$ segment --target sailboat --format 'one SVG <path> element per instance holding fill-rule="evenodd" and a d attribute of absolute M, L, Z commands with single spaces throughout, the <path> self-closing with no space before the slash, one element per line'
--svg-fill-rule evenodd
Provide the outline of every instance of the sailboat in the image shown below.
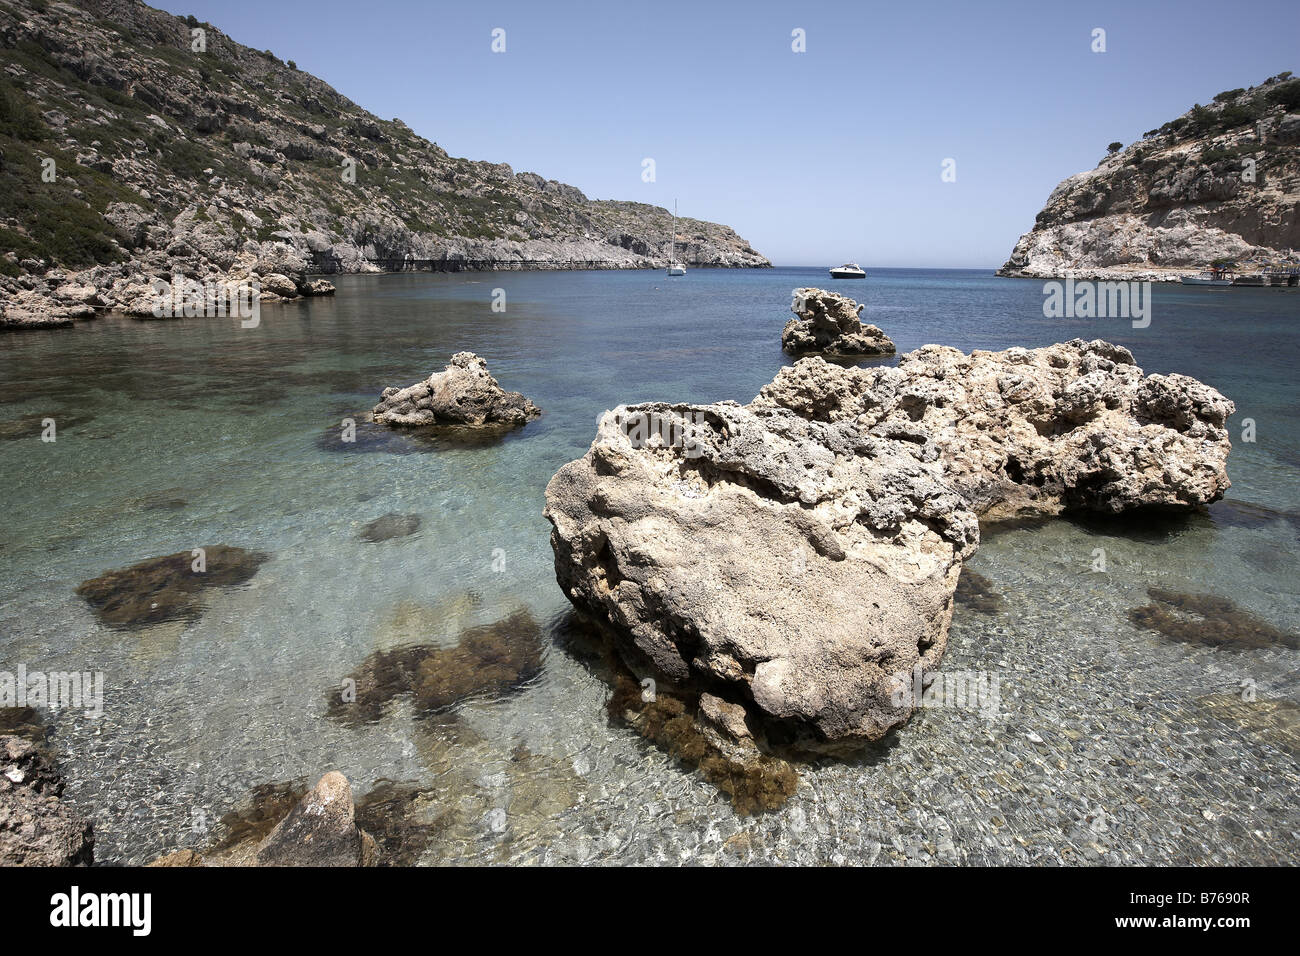
<path fill-rule="evenodd" d="M 672 234 L 670 242 L 670 254 L 667 275 L 671 277 L 678 276 L 683 276 L 687 273 L 685 265 L 677 261 L 675 251 L 675 222 L 677 211 L 677 204 L 675 199 L 674 204 Z"/>

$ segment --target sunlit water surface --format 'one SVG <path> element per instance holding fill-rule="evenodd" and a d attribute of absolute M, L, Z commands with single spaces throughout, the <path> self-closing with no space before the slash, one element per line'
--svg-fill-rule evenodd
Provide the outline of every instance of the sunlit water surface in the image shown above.
<path fill-rule="evenodd" d="M 743 819 L 713 787 L 604 715 L 608 689 L 570 638 L 567 601 L 554 582 L 542 491 L 554 471 L 587 449 L 600 411 L 625 401 L 751 399 L 785 362 L 779 341 L 793 287 L 826 284 L 822 270 L 696 271 L 672 282 L 658 272 L 344 276 L 335 297 L 265 308 L 255 330 L 224 319 L 145 322 L 109 317 L 66 330 L 0 336 L 0 482 L 6 501 L 0 535 L 0 669 L 103 671 L 106 713 L 97 720 L 66 709 L 50 714 L 51 742 L 68 775 L 67 799 L 94 821 L 99 862 L 136 863 L 211 841 L 215 821 L 256 785 L 344 771 L 360 796 L 385 779 L 418 787 L 429 830 L 417 856 L 424 862 L 1296 862 L 1300 837 L 1296 650 L 1283 645 L 1242 650 L 1176 642 L 1127 620 L 1150 586 L 1221 596 L 1289 633 L 1299 632 L 1300 408 L 1295 385 L 1300 297 L 1296 291 L 1157 288 L 1149 329 L 1117 319 L 1046 320 L 1042 284 L 971 272 L 883 271 L 844 287 L 904 351 L 932 342 L 989 350 L 1100 336 L 1129 347 L 1147 371 L 1190 373 L 1236 400 L 1228 501 L 1185 521 L 1115 530 L 1059 521 L 989 536 L 971 563 L 1004 597 L 994 615 L 958 607 L 945 668 L 998 674 L 1002 695 L 996 715 L 929 709 L 861 759 L 802 765 L 799 792 L 783 810 Z M 351 727 L 326 715 L 327 699 L 372 651 L 409 638 L 413 620 L 423 642 L 452 647 L 465 627 L 492 622 L 524 608 L 544 627 L 541 673 L 516 692 L 468 702 L 440 720 L 416 719 L 400 699 L 377 723 Z M 386 385 L 414 383 L 463 349 L 483 355 L 501 384 L 533 398 L 545 415 L 498 444 L 422 448 L 337 442 L 341 420 L 365 412 Z M 103 627 L 73 590 L 84 580 L 143 559 L 212 544 L 239 545 L 271 556 L 246 586 L 208 592 L 200 619 L 127 632 Z M 373 544 L 357 537 L 362 525 L 389 512 L 421 516 L 419 533 Z M 42 418 L 58 423 L 57 442 L 40 441 Z M 1107 574 L 1093 573 L 1094 548 L 1106 549 Z M 1241 442 L 1245 418 L 1255 420 L 1256 442 Z M 506 290 L 506 312 L 491 310 L 496 288 Z"/>

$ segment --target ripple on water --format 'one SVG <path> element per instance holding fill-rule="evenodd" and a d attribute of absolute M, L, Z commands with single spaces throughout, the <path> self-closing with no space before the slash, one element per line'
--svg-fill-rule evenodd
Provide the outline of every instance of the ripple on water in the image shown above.
<path fill-rule="evenodd" d="M 104 671 L 107 709 L 99 720 L 72 709 L 36 713 L 67 778 L 66 800 L 94 820 L 100 861 L 141 864 L 179 846 L 204 851 L 219 820 L 259 787 L 302 787 L 334 768 L 349 776 L 364 824 L 397 860 L 485 863 L 1271 864 L 1299 862 L 1300 776 L 1296 753 L 1296 650 L 1283 641 L 1236 647 L 1175 640 L 1132 624 L 1128 612 L 1149 603 L 1202 623 L 1146 593 L 1215 594 L 1287 635 L 1300 632 L 1295 554 L 1300 498 L 1293 371 L 1287 364 L 1299 326 L 1272 295 L 1234 295 L 1235 328 L 1251 330 L 1252 361 L 1224 361 L 1221 319 L 1179 306 L 1176 291 L 1156 289 L 1166 321 L 1125 342 L 1147 370 L 1187 372 L 1215 386 L 1270 427 L 1232 451 L 1232 496 L 1201 514 L 1163 523 L 1043 521 L 988 528 L 971 566 L 1004 599 L 994 614 L 959 601 L 943 670 L 999 678 L 995 711 L 931 707 L 859 758 L 798 763 L 799 786 L 782 807 L 743 817 L 715 784 L 605 711 L 616 674 L 583 646 L 554 577 L 542 491 L 556 469 L 588 448 L 599 413 L 623 401 L 751 399 L 784 363 L 778 336 L 790 289 L 818 282 L 813 273 L 776 269 L 753 274 L 701 270 L 687 295 L 649 275 L 511 275 L 511 313 L 487 318 L 483 286 L 447 276 L 342 277 L 336 300 L 267 313 L 258 331 L 196 320 L 161 325 L 102 318 L 69 334 L 7 337 L 0 373 L 0 417 L 18 440 L 0 440 L 0 478 L 9 508 L 0 529 L 0 665 Z M 1042 322 L 1040 289 L 1029 282 L 885 271 L 863 292 L 903 351 L 936 340 L 969 350 L 1112 334 L 1090 322 Z M 416 380 L 463 348 L 485 356 L 495 372 L 547 410 L 536 423 L 487 443 L 405 434 L 364 421 L 383 385 Z M 204 613 L 146 627 L 125 641 L 74 592 L 89 577 L 205 541 L 231 541 L 273 555 L 246 584 L 206 591 Z M 530 677 L 485 684 L 492 655 L 444 656 L 468 633 L 520 610 L 540 622 Z M 377 653 L 399 655 L 398 677 L 373 720 L 332 719 L 328 692 Z M 419 535 L 382 544 L 357 540 L 360 527 L 387 512 L 422 517 Z M 420 662 L 437 662 L 430 694 L 434 713 L 416 696 Z M 46 414 L 60 422 L 57 444 L 38 441 Z M 356 420 L 356 443 L 341 442 L 345 417 Z M 375 297 L 383 296 L 383 334 L 376 334 Z"/>

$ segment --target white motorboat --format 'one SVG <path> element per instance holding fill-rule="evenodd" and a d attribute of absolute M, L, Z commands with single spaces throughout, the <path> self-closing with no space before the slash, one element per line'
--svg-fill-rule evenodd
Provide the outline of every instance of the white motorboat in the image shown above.
<path fill-rule="evenodd" d="M 1227 276 L 1222 272 L 1202 272 L 1195 276 L 1183 276 L 1179 278 L 1182 285 L 1209 286 L 1233 286 L 1233 279 Z"/>
<path fill-rule="evenodd" d="M 866 272 L 857 263 L 847 263 L 839 267 L 829 269 L 830 275 L 833 279 L 866 279 Z"/>

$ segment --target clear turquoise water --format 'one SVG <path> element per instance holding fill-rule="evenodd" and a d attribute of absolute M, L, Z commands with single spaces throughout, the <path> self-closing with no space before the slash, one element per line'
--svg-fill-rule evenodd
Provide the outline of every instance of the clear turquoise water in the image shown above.
<path fill-rule="evenodd" d="M 66 330 L 0 336 L 0 481 L 6 504 L 0 535 L 0 668 L 103 670 L 107 713 L 97 721 L 66 710 L 50 715 L 72 802 L 94 818 L 101 862 L 142 862 L 180 846 L 202 847 L 212 821 L 255 785 L 341 769 L 361 794 L 382 778 L 417 783 L 459 816 L 428 857 L 458 861 L 764 862 L 1296 861 L 1300 786 L 1294 720 L 1284 708 L 1278 727 L 1212 715 L 1202 702 L 1253 681 L 1263 702 L 1297 704 L 1296 651 L 1283 647 L 1239 651 L 1178 644 L 1126 621 L 1149 585 L 1225 596 L 1281 628 L 1300 632 L 1296 549 L 1300 493 L 1300 405 L 1293 375 L 1300 356 L 1300 291 L 1157 287 L 1150 328 L 1134 330 L 1127 321 L 1044 319 L 1042 284 L 971 272 L 879 270 L 866 283 L 838 283 L 904 351 L 929 342 L 993 349 L 1097 336 L 1128 346 L 1147 371 L 1179 371 L 1207 381 L 1236 401 L 1229 505 L 1175 524 L 1119 531 L 1059 522 L 990 537 L 972 563 L 1007 599 L 996 617 L 957 611 L 947 666 L 1003 673 L 1003 713 L 996 719 L 927 711 L 870 758 L 804 767 L 799 794 L 782 812 L 741 820 L 710 786 L 604 718 L 605 687 L 565 639 L 566 602 L 553 580 L 542 489 L 557 467 L 587 450 L 599 413 L 621 401 L 751 399 L 786 361 L 778 342 L 793 287 L 827 284 L 822 270 L 748 271 L 697 270 L 673 282 L 657 272 L 342 276 L 337 297 L 265 308 L 256 330 L 223 319 L 145 322 L 109 317 Z M 521 692 L 462 706 L 455 727 L 429 727 L 397 709 L 377 725 L 352 729 L 325 717 L 325 696 L 378 645 L 396 609 L 417 607 L 437 643 L 523 606 L 548 629 L 543 672 Z M 385 385 L 415 382 L 466 348 L 484 356 L 501 384 L 532 397 L 545 415 L 495 446 L 341 450 L 329 440 L 344 417 L 367 410 Z M 131 634 L 102 628 L 72 591 L 81 580 L 146 558 L 221 542 L 273 555 L 246 587 L 214 592 L 200 620 Z M 421 515 L 419 534 L 373 545 L 357 539 L 359 527 L 388 511 Z M 1110 574 L 1089 575 L 1092 549 L 1107 548 Z M 40 418 L 60 423 L 57 443 L 40 442 Z M 1240 442 L 1242 418 L 1255 419 L 1257 441 Z M 493 289 L 506 290 L 507 312 L 492 312 Z"/>

